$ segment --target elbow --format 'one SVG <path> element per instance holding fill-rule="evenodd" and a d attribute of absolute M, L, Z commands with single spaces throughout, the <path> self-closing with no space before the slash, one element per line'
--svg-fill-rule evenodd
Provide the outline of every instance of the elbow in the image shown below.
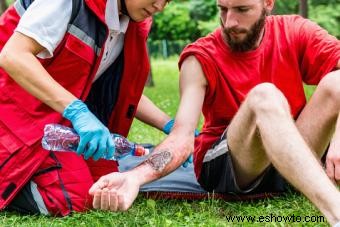
<path fill-rule="evenodd" d="M 6 48 L 2 48 L 4 49 L 0 52 L 0 67 L 3 68 L 7 72 L 10 67 L 11 64 L 12 66 L 15 60 L 16 59 L 15 54 L 10 51 L 6 50 Z"/>

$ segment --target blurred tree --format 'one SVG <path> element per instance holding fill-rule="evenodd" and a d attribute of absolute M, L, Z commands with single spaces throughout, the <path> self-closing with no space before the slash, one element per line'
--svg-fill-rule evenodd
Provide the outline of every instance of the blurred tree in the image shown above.
<path fill-rule="evenodd" d="M 164 40 L 162 39 L 171 40 L 193 40 L 200 36 L 200 35 L 197 29 L 197 21 L 191 19 L 189 13 L 189 2 L 179 2 L 173 1 L 175 2 L 171 2 L 163 12 L 155 15 L 152 30 L 150 37 L 153 40 Z"/>
<path fill-rule="evenodd" d="M 0 0 L 0 14 L 1 14 L 7 9 L 8 5 L 6 0 Z"/>
<path fill-rule="evenodd" d="M 218 10 L 216 6 L 216 0 L 190 0 L 189 8 L 190 12 L 190 17 L 195 20 L 198 21 L 206 21 L 210 20 L 216 16 Z"/>
<path fill-rule="evenodd" d="M 286 14 L 297 14 L 298 12 L 299 5 L 299 1 L 293 0 L 295 1 L 289 0 L 290 1 L 284 0 L 277 0 L 276 2 L 275 0 L 275 5 L 274 9 L 273 14 L 281 14 L 279 15 Z"/>
<path fill-rule="evenodd" d="M 299 14 L 305 18 L 308 18 L 308 1 L 306 0 L 300 0 L 299 9 Z"/>
<path fill-rule="evenodd" d="M 330 4 L 320 4 L 322 3 L 315 5 L 314 6 L 312 2 L 309 6 L 309 18 L 317 23 L 322 27 L 326 29 L 329 33 L 335 36 L 339 39 L 340 39 L 340 6 L 339 2 L 334 4 L 334 2 Z"/>

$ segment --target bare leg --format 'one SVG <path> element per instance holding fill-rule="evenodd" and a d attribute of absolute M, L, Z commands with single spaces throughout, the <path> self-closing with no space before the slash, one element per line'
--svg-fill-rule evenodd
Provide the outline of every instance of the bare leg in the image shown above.
<path fill-rule="evenodd" d="M 307 143 L 317 155 L 321 158 L 323 155 L 329 143 L 334 132 L 337 117 L 339 113 L 340 107 L 340 101 L 338 96 L 333 89 L 334 85 L 338 86 L 340 82 L 335 80 L 340 78 L 335 78 L 328 76 L 321 81 L 313 95 L 311 99 L 305 107 L 298 118 L 296 122 L 297 127 Z"/>
<path fill-rule="evenodd" d="M 260 84 L 251 91 L 233 120 L 229 127 L 227 135 L 236 176 L 238 182 L 241 187 L 248 186 L 271 162 L 279 172 L 294 186 L 308 197 L 320 210 L 324 214 L 331 224 L 333 224 L 340 219 L 340 194 L 337 189 L 328 178 L 317 159 L 302 137 L 290 115 L 288 104 L 281 92 L 270 84 Z"/>

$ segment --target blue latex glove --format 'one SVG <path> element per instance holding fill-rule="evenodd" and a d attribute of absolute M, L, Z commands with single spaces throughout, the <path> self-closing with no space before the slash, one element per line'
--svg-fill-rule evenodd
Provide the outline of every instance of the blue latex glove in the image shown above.
<path fill-rule="evenodd" d="M 168 135 L 171 131 L 173 127 L 174 123 L 174 119 L 172 119 L 168 121 L 164 126 L 162 130 L 164 133 Z M 190 155 L 186 161 L 181 165 L 185 168 L 190 164 L 193 162 L 193 157 L 191 153 Z M 199 132 L 196 128 L 195 130 L 195 136 L 196 138 L 199 134 Z"/>
<path fill-rule="evenodd" d="M 164 126 L 162 130 L 164 133 L 168 135 L 168 133 L 169 135 L 173 127 L 174 123 L 174 119 L 172 119 L 168 121 Z M 195 130 L 195 136 L 196 138 L 199 134 L 199 132 L 196 128 Z"/>
<path fill-rule="evenodd" d="M 115 151 L 115 145 L 109 131 L 90 111 L 84 103 L 80 100 L 75 100 L 64 109 L 63 116 L 69 120 L 70 120 L 75 130 L 80 137 L 80 141 L 77 150 L 77 154 L 83 154 L 85 159 L 87 159 L 92 156 L 94 160 L 98 160 L 100 158 L 105 156 L 109 158 L 113 156 Z"/>

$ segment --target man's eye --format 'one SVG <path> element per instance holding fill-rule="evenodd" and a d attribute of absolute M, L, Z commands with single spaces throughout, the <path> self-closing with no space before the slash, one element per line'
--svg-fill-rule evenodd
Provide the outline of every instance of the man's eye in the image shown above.
<path fill-rule="evenodd" d="M 229 10 L 226 8 L 220 7 L 220 12 L 227 12 Z"/>
<path fill-rule="evenodd" d="M 245 12 L 246 12 L 250 9 L 248 8 L 241 7 L 236 9 L 238 10 L 238 11 L 242 13 Z"/>

